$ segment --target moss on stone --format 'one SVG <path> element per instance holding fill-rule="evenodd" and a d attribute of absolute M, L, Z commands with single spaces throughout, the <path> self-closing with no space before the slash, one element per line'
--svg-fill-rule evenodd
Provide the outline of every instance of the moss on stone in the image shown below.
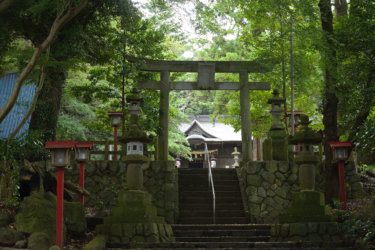
<path fill-rule="evenodd" d="M 84 246 L 83 250 L 104 250 L 106 247 L 107 235 L 103 234 L 99 234 L 101 235 L 98 235 L 86 245 Z"/>

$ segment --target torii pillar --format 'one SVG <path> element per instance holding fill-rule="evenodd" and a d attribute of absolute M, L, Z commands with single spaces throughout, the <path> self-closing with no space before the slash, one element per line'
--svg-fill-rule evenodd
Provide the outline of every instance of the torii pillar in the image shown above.
<path fill-rule="evenodd" d="M 159 136 L 157 146 L 157 160 L 164 161 L 168 161 L 168 150 L 169 92 L 172 90 L 240 90 L 241 127 L 242 145 L 242 162 L 253 161 L 252 152 L 252 136 L 250 110 L 250 90 L 270 90 L 270 84 L 266 82 L 248 82 L 248 73 L 257 73 L 270 71 L 270 69 L 264 65 L 254 61 L 168 61 L 141 59 L 128 57 L 129 62 L 138 62 L 140 70 L 147 71 L 160 72 L 160 81 L 142 81 L 138 82 L 139 88 L 146 89 L 160 89 L 159 119 Z M 198 72 L 198 82 L 170 82 L 170 72 Z M 215 82 L 215 73 L 239 73 L 239 82 Z"/>

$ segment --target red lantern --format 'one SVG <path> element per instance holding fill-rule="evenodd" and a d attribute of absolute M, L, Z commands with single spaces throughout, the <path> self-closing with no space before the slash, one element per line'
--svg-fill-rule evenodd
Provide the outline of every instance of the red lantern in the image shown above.
<path fill-rule="evenodd" d="M 349 150 L 352 146 L 353 145 L 349 142 L 328 142 L 329 146 L 332 148 L 333 154 L 333 160 L 338 162 L 339 175 L 340 191 L 340 201 L 342 205 L 342 209 L 346 211 L 346 195 L 345 184 L 344 167 L 344 163 L 349 157 Z"/>
<path fill-rule="evenodd" d="M 51 161 L 53 166 L 57 167 L 57 195 L 56 218 L 56 245 L 62 248 L 63 242 L 63 206 L 64 184 L 64 168 L 68 165 L 70 161 L 69 156 L 69 150 L 73 149 L 75 145 L 76 141 L 47 141 L 45 147 L 46 149 L 50 149 L 51 153 Z"/>
<path fill-rule="evenodd" d="M 76 161 L 80 163 L 80 172 L 79 183 L 80 187 L 84 188 L 84 179 L 85 173 L 84 166 L 85 162 L 89 160 L 90 158 L 89 154 L 93 144 L 92 142 L 80 142 L 82 143 L 77 143 L 75 144 L 76 156 Z M 81 194 L 79 199 L 81 204 L 84 205 L 84 196 Z"/>

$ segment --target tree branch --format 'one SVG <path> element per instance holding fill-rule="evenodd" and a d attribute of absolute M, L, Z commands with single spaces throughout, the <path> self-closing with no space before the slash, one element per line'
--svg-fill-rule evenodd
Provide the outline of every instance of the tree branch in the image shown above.
<path fill-rule="evenodd" d="M 11 133 L 8 139 L 13 139 L 17 134 L 29 118 L 33 112 L 34 112 L 39 95 L 43 87 L 46 74 L 45 69 L 46 68 L 45 65 L 49 58 L 50 48 L 49 46 L 47 49 L 46 55 L 47 55 L 46 61 L 43 65 L 41 69 L 41 73 L 38 86 L 35 93 L 30 107 L 28 112 L 21 122 L 19 124 L 15 130 Z"/>
<path fill-rule="evenodd" d="M 87 4 L 88 0 L 81 0 L 78 5 L 67 10 L 66 14 L 64 14 L 60 19 L 59 15 L 55 20 L 51 27 L 49 34 L 45 40 L 38 46 L 34 50 L 34 52 L 29 62 L 26 66 L 22 71 L 18 78 L 17 78 L 15 86 L 10 97 L 7 102 L 0 111 L 0 124 L 9 113 L 15 104 L 17 100 L 21 88 L 23 83 L 35 66 L 44 51 L 51 45 L 53 41 L 56 37 L 59 31 L 62 27 L 79 13 Z"/>

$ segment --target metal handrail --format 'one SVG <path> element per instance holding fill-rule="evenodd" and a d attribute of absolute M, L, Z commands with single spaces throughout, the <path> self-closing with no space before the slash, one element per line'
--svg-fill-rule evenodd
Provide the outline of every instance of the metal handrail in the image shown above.
<path fill-rule="evenodd" d="M 216 224 L 216 198 L 214 186 L 213 178 L 212 174 L 210 161 L 208 152 L 208 148 L 206 143 L 204 143 L 205 145 L 205 160 L 207 161 L 208 173 L 209 191 L 211 191 L 213 200 L 213 224 Z"/>

